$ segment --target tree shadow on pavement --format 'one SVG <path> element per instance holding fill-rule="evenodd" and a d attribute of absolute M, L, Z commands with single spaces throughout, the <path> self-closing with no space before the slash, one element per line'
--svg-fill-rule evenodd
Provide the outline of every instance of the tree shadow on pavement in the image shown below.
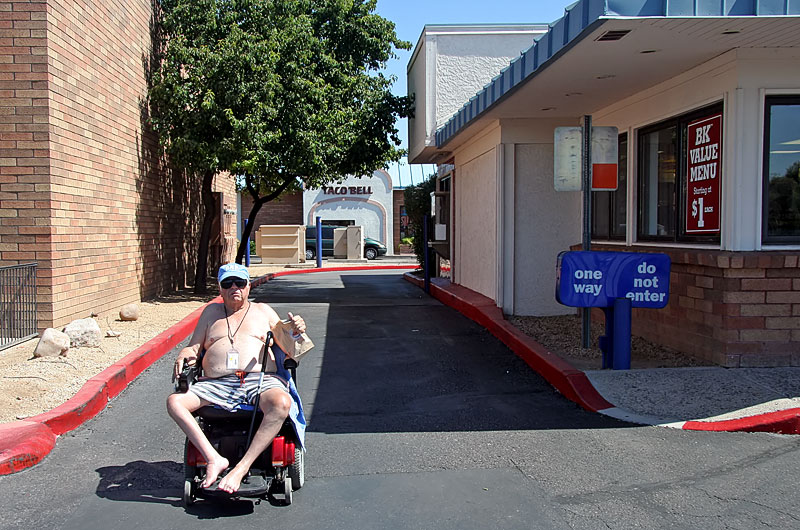
<path fill-rule="evenodd" d="M 571 429 L 627 428 L 633 425 L 583 410 L 576 404 L 564 398 L 544 379 L 484 328 L 452 309 L 431 298 L 396 274 L 353 272 L 327 276 L 319 275 L 268 282 L 253 292 L 256 300 L 274 304 L 279 311 L 308 311 L 307 320 L 314 322 L 308 333 L 318 346 L 302 360 L 298 373 L 298 383 L 309 420 L 309 432 L 336 434 L 360 433 L 497 431 Z"/>

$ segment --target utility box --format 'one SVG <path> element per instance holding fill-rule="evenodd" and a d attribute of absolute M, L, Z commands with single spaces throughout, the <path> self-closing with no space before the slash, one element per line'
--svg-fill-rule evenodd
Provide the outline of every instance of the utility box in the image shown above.
<path fill-rule="evenodd" d="M 333 254 L 334 258 L 346 258 L 348 254 L 347 237 L 347 227 L 342 227 L 340 228 L 335 228 L 333 232 Z"/>
<path fill-rule="evenodd" d="M 257 231 L 255 241 L 256 245 L 256 255 L 260 257 L 262 263 L 277 264 L 293 264 L 305 262 L 305 225 L 261 225 Z"/>
<path fill-rule="evenodd" d="M 362 260 L 363 256 L 364 244 L 362 226 L 350 226 L 346 228 L 347 259 L 352 260 Z"/>

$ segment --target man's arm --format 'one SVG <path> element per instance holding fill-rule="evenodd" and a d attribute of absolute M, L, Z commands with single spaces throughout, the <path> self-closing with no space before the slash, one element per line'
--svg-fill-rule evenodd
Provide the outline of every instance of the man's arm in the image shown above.
<path fill-rule="evenodd" d="M 188 345 L 180 351 L 174 365 L 173 381 L 177 379 L 183 370 L 184 365 L 194 365 L 206 340 L 206 335 L 210 319 L 210 314 L 211 306 L 207 306 L 202 312 Z"/>

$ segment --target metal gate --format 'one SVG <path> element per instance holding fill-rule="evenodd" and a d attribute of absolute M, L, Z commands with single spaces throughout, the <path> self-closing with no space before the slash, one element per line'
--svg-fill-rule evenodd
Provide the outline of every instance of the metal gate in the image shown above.
<path fill-rule="evenodd" d="M 37 316 L 36 277 L 37 263 L 8 266 L 0 267 L 0 351 L 37 335 Z"/>

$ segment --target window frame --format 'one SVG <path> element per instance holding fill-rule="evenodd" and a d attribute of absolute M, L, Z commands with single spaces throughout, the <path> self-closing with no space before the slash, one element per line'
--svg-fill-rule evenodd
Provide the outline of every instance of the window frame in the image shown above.
<path fill-rule="evenodd" d="M 636 133 L 636 193 L 635 208 L 636 242 L 682 243 L 721 244 L 722 225 L 716 234 L 686 234 L 686 220 L 687 210 L 685 202 L 688 189 L 687 167 L 688 147 L 687 129 L 689 124 L 698 119 L 718 114 L 722 114 L 722 127 L 724 132 L 724 103 L 720 101 L 638 129 Z M 675 208 L 673 235 L 664 236 L 644 234 L 643 230 L 641 202 L 644 196 L 644 186 L 646 181 L 644 174 L 643 138 L 647 135 L 674 126 L 676 130 L 676 182 L 674 194 Z M 725 137 L 721 138 L 722 150 L 720 158 L 720 180 L 724 176 L 723 160 L 726 147 Z M 722 213 L 722 179 L 720 185 L 720 216 Z"/>
<path fill-rule="evenodd" d="M 761 240 L 762 245 L 800 245 L 800 235 L 791 236 L 783 235 L 776 235 L 770 236 L 768 232 L 769 212 L 769 154 L 770 150 L 771 106 L 794 105 L 800 106 L 800 94 L 788 95 L 767 95 L 764 99 L 764 121 L 762 156 L 762 206 L 761 219 L 762 223 Z"/>

